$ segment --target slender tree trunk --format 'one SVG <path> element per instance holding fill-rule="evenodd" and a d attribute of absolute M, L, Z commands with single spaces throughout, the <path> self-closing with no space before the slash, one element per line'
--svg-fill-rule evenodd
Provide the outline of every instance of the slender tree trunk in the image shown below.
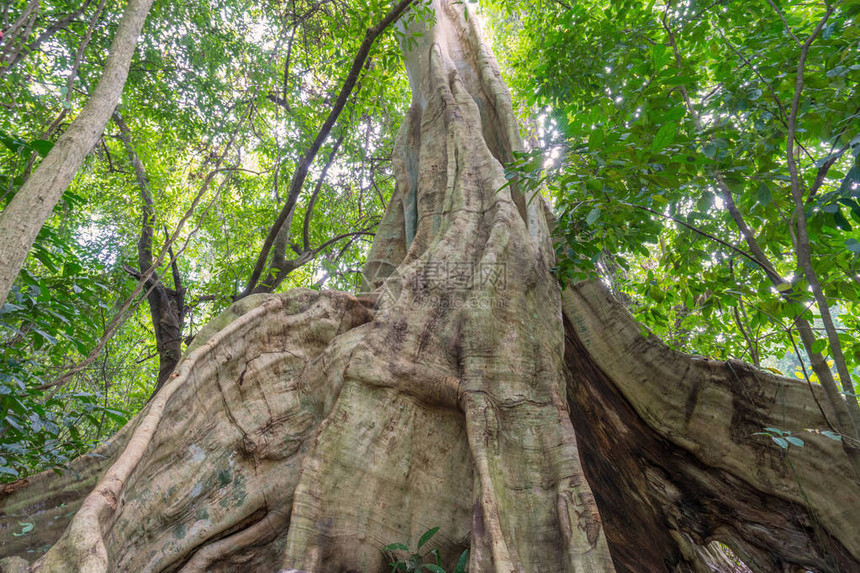
<path fill-rule="evenodd" d="M 46 571 L 384 571 L 390 569 L 381 548 L 396 541 L 411 545 L 432 526 L 441 530 L 423 550 L 437 549 L 448 570 L 469 547 L 471 572 L 739 571 L 714 542 L 725 542 L 755 571 L 846 571 L 860 568 L 860 490 L 840 443 L 822 434 L 804 433 L 805 447 L 782 450 L 759 432 L 767 425 L 801 434 L 804 428 L 826 428 L 825 417 L 803 384 L 756 371 L 745 364 L 708 361 L 673 352 L 642 330 L 598 283 L 584 283 L 562 293 L 550 272 L 553 256 L 542 199 L 518 197 L 506 184 L 502 163 L 520 146 L 509 97 L 495 63 L 462 3 L 434 0 L 436 22 L 405 55 L 414 101 L 399 133 L 395 155 L 396 189 L 371 251 L 365 274 L 367 296 L 296 289 L 281 295 L 255 294 L 240 300 L 201 332 L 169 383 L 97 458 L 77 460 L 75 469 L 96 485 L 88 494 L 68 476 L 37 476 L 0 498 L 0 543 L 10 558 L 0 564 Z M 26 549 L 51 548 L 30 567 Z M 28 534 L 16 536 L 21 522 L 36 524 Z M 58 507 L 68 486 L 67 515 Z M 405 36 L 424 27 L 412 21 Z"/>
<path fill-rule="evenodd" d="M 18 191 L 6 208 L 0 214 L 0 301 L 5 301 L 12 286 L 40 229 L 50 215 L 86 157 L 98 140 L 120 99 L 136 44 L 153 0 L 129 0 L 113 41 L 102 77 L 85 107 L 55 144 L 33 174 Z"/>
<path fill-rule="evenodd" d="M 174 288 L 168 288 L 162 281 L 157 272 L 153 271 L 145 287 L 150 292 L 147 296 L 159 360 L 159 373 L 155 388 L 156 392 L 161 388 L 178 364 L 182 354 L 182 330 L 185 313 L 185 290 L 182 285 L 177 261 L 170 250 Z M 113 119 L 120 131 L 120 136 L 132 165 L 140 193 L 142 205 L 141 232 L 138 242 L 138 263 L 139 271 L 128 271 L 139 280 L 153 265 L 153 242 L 156 225 L 156 218 L 153 199 L 148 176 L 146 170 L 131 141 L 131 131 L 119 113 L 113 113 Z"/>

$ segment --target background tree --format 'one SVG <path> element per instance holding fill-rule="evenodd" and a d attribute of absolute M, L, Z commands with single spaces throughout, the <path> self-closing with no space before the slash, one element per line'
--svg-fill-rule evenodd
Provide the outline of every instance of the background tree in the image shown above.
<path fill-rule="evenodd" d="M 122 92 L 133 52 L 151 4 L 151 0 L 132 0 L 127 5 L 105 65 L 102 78 L 81 113 L 45 155 L 45 159 L 11 199 L 0 214 L 0 299 L 5 300 L 39 231 L 100 136 Z M 27 38 L 27 32 L 18 34 L 22 22 L 34 18 L 40 2 L 29 2 L 18 21 L 11 26 L 20 38 Z M 76 71 L 80 61 L 76 60 L 72 69 Z"/>

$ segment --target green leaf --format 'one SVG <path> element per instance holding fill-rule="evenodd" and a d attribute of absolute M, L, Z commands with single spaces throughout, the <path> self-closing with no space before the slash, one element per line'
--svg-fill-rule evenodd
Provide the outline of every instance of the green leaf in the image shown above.
<path fill-rule="evenodd" d="M 675 124 L 664 124 L 658 131 L 652 143 L 651 149 L 653 153 L 657 153 L 672 143 L 675 137 L 677 128 Z"/>
<path fill-rule="evenodd" d="M 446 573 L 444 569 L 444 568 L 434 564 L 424 564 L 423 563 L 422 568 L 433 573 Z"/>
<path fill-rule="evenodd" d="M 0 133 L 0 143 L 1 143 L 14 153 L 16 153 L 27 144 L 24 141 L 18 138 L 14 138 L 6 134 Z"/>
<path fill-rule="evenodd" d="M 121 412 L 113 409 L 103 408 L 102 410 L 110 419 L 119 424 L 125 424 L 128 420 L 128 416 Z"/>
<path fill-rule="evenodd" d="M 772 441 L 775 443 L 780 447 L 784 449 L 788 449 L 788 443 L 785 439 L 781 437 L 771 436 Z"/>
<path fill-rule="evenodd" d="M 468 562 L 469 556 L 469 549 L 466 549 L 460 556 L 456 565 L 454 573 L 466 573 L 466 567 Z"/>
<path fill-rule="evenodd" d="M 391 552 L 399 550 L 405 551 L 409 551 L 408 547 L 402 543 L 393 543 L 386 546 L 381 550 Z"/>
<path fill-rule="evenodd" d="M 24 310 L 24 307 L 22 306 L 10 303 L 4 303 L 0 309 L 0 315 L 5 314 L 12 312 Z"/>
<path fill-rule="evenodd" d="M 591 227 L 600 217 L 602 212 L 600 208 L 593 208 L 589 213 L 586 218 L 586 223 Z"/>
<path fill-rule="evenodd" d="M 769 205 L 772 201 L 771 192 L 769 188 L 766 183 L 762 181 L 759 186 L 757 194 L 757 199 L 759 203 L 765 206 Z"/>
<path fill-rule="evenodd" d="M 426 531 L 421 537 L 418 542 L 417 549 L 420 550 L 423 545 L 427 542 L 439 531 L 440 527 L 435 527 Z"/>
<path fill-rule="evenodd" d="M 804 441 L 801 439 L 794 436 L 787 436 L 785 439 L 791 444 L 796 446 L 799 447 L 804 447 Z"/>
<path fill-rule="evenodd" d="M 813 353 L 820 353 L 824 351 L 827 347 L 827 341 L 823 339 L 819 339 L 814 342 L 811 349 Z"/>
<path fill-rule="evenodd" d="M 837 210 L 833 215 L 834 221 L 837 227 L 844 231 L 852 231 L 852 226 L 842 213 L 838 208 Z"/>
<path fill-rule="evenodd" d="M 670 78 L 664 82 L 666 86 L 667 85 L 671 86 L 691 84 L 696 80 L 693 76 L 685 75 L 681 75 Z"/>
<path fill-rule="evenodd" d="M 34 140 L 28 144 L 39 154 L 44 157 L 50 152 L 54 145 L 54 143 L 50 141 L 44 140 Z"/>
<path fill-rule="evenodd" d="M 654 69 L 659 72 L 669 60 L 670 57 L 667 46 L 661 43 L 656 43 L 651 48 L 651 56 Z"/>
<path fill-rule="evenodd" d="M 840 186 L 839 192 L 842 194 L 851 194 L 856 197 L 859 192 L 860 194 L 860 189 L 855 188 L 855 185 L 860 185 L 860 166 L 855 165 L 847 173 Z M 859 145 L 857 149 L 860 149 Z"/>
<path fill-rule="evenodd" d="M 36 333 L 48 342 L 53 345 L 57 343 L 57 339 L 55 337 L 41 329 L 33 327 L 32 331 Z"/>

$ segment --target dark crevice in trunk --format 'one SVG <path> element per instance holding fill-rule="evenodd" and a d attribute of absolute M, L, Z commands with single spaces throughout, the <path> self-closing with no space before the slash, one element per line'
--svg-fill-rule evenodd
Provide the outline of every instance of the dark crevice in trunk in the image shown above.
<path fill-rule="evenodd" d="M 268 516 L 268 510 L 265 508 L 260 508 L 255 511 L 231 527 L 207 539 L 197 547 L 190 551 L 186 559 L 179 561 L 166 569 L 162 573 L 171 573 L 182 570 L 195 557 L 199 551 L 220 541 L 238 532 L 249 529 L 263 521 Z M 259 545 L 265 545 L 267 540 L 263 540 Z M 256 550 L 260 547 L 254 547 Z"/>
<path fill-rule="evenodd" d="M 811 570 L 825 572 L 859 571 L 860 565 L 843 545 L 825 531 L 807 508 L 761 491 L 723 470 L 708 466 L 691 453 L 672 443 L 647 426 L 607 376 L 592 360 L 565 315 L 565 355 L 568 401 L 585 474 L 596 498 L 617 572 L 700 571 L 732 571 L 728 563 L 716 564 L 706 546 L 713 541 L 725 542 L 753 571 L 772 572 Z M 749 372 L 739 371 L 737 383 L 745 386 L 743 394 L 749 392 Z M 785 472 L 791 472 L 790 459 L 785 458 Z M 738 408 L 735 415 L 742 415 L 743 410 Z"/>

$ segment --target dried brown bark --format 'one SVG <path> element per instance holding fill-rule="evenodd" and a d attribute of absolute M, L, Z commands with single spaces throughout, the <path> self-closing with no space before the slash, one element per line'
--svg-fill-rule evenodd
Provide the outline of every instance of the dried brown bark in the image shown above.
<path fill-rule="evenodd" d="M 473 20 L 464 18 L 463 5 L 437 0 L 436 23 L 405 56 L 414 98 L 395 150 L 396 189 L 368 259 L 365 296 L 297 289 L 282 295 L 252 295 L 238 302 L 202 332 L 170 381 L 100 458 L 76 461 L 99 481 L 86 496 L 82 486 L 73 491 L 74 516 L 58 516 L 56 505 L 70 477 L 38 476 L 0 499 L 0 541 L 9 554 L 26 557 L 25 548 L 51 548 L 32 565 L 32 570 L 143 571 L 385 571 L 388 559 L 379 549 L 392 542 L 414 542 L 429 527 L 441 527 L 432 543 L 450 569 L 463 549 L 470 548 L 470 571 L 730 571 L 734 565 L 711 543 L 723 540 L 756 571 L 848 570 L 859 565 L 858 488 L 840 444 L 822 435 L 804 435 L 806 446 L 785 455 L 757 431 L 768 425 L 795 431 L 826 426 L 805 385 L 754 371 L 741 363 L 717 363 L 675 353 L 648 336 L 593 282 L 562 292 L 550 272 L 553 256 L 542 199 L 527 200 L 505 185 L 502 162 L 520 147 L 509 97 Z M 38 523 L 27 538 L 10 536 L 25 519 Z"/>

